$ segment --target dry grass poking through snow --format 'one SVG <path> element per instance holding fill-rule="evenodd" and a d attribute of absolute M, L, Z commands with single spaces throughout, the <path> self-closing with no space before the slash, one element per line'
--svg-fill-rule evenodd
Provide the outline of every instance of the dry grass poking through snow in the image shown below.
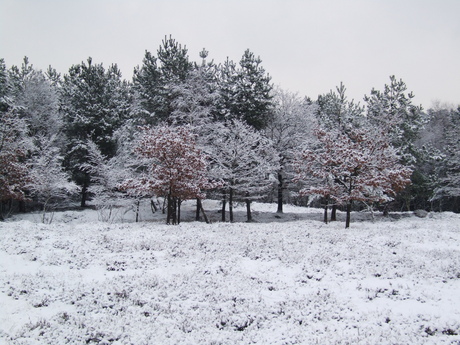
<path fill-rule="evenodd" d="M 194 222 L 171 226 L 146 221 L 141 223 L 124 223 L 84 222 L 85 217 L 92 218 L 90 213 L 63 213 L 54 224 L 44 225 L 25 220 L 16 220 L 0 224 L 0 343 L 11 344 L 362 344 L 460 344 L 460 215 L 436 213 L 429 218 L 406 217 L 397 221 L 357 222 L 345 231 L 341 222 L 326 225 L 314 219 L 321 219 L 321 214 L 292 208 L 287 218 L 301 220 L 270 223 L 267 214 L 263 223 L 216 223 L 209 225 Z M 265 206 L 256 204 L 261 216 Z"/>

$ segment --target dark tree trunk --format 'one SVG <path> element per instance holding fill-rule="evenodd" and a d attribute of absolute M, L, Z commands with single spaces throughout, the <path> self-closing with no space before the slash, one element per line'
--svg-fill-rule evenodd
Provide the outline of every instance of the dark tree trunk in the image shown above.
<path fill-rule="evenodd" d="M 328 198 L 325 199 L 324 213 L 323 220 L 325 224 L 328 224 Z"/>
<path fill-rule="evenodd" d="M 279 172 L 278 173 L 278 200 L 277 213 L 283 213 L 283 198 L 284 180 L 281 171 Z"/>
<path fill-rule="evenodd" d="M 229 190 L 229 215 L 230 221 L 232 224 L 234 220 L 233 213 L 233 190 L 231 187 Z"/>
<path fill-rule="evenodd" d="M 166 223 L 169 224 L 170 224 L 172 215 L 172 203 L 171 196 L 172 195 L 168 194 L 167 199 L 167 219 Z"/>
<path fill-rule="evenodd" d="M 205 212 L 201 202 L 200 203 L 200 208 L 206 223 L 208 224 L 210 223 L 208 218 Z"/>
<path fill-rule="evenodd" d="M 26 213 L 26 204 L 24 200 L 20 200 L 19 203 L 19 212 L 24 213 Z"/>
<path fill-rule="evenodd" d="M 179 197 L 177 200 L 177 224 L 180 224 L 181 218 L 181 205 L 182 201 Z"/>
<path fill-rule="evenodd" d="M 177 224 L 177 197 L 172 197 L 172 224 L 175 225 Z"/>
<path fill-rule="evenodd" d="M 335 203 L 333 206 L 332 204 L 331 216 L 330 220 L 332 221 L 336 221 L 337 220 L 336 218 L 337 206 Z"/>
<path fill-rule="evenodd" d="M 156 213 L 154 212 L 158 211 L 158 208 L 153 200 L 151 198 L 150 202 L 152 213 Z"/>
<path fill-rule="evenodd" d="M 252 222 L 253 218 L 252 220 L 251 206 L 251 202 L 249 196 L 249 192 L 246 192 L 246 202 L 247 218 L 247 222 Z"/>
<path fill-rule="evenodd" d="M 226 221 L 226 213 L 225 215 L 226 209 L 226 192 L 224 189 L 222 197 L 222 210 L 221 221 L 224 222 Z"/>
<path fill-rule="evenodd" d="M 162 214 L 165 214 L 165 212 L 167 205 L 168 200 L 169 202 L 169 197 L 164 197 L 163 199 Z"/>
<path fill-rule="evenodd" d="M 201 203 L 201 199 L 197 198 L 196 201 L 196 208 L 195 221 L 200 221 L 200 217 Z"/>
<path fill-rule="evenodd" d="M 0 221 L 4 221 L 5 220 L 4 213 L 4 201 L 0 201 Z"/>
<path fill-rule="evenodd" d="M 81 206 L 82 208 L 86 207 L 86 203 L 88 195 L 88 189 L 89 185 L 90 177 L 89 173 L 85 173 L 82 190 L 81 195 Z"/>
<path fill-rule="evenodd" d="M 139 212 L 140 200 L 137 200 L 136 207 L 136 215 L 135 222 L 137 223 L 139 219 Z"/>
<path fill-rule="evenodd" d="M 384 207 L 383 211 L 383 215 L 384 217 L 388 217 L 389 213 L 388 206 L 388 204 L 385 204 Z"/>
<path fill-rule="evenodd" d="M 350 201 L 349 201 L 346 206 L 346 223 L 345 228 L 349 228 L 350 227 L 351 213 L 352 202 Z"/>

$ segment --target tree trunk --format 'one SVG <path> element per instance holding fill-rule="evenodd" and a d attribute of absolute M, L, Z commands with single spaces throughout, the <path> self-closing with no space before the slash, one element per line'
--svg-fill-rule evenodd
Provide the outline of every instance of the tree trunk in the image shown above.
<path fill-rule="evenodd" d="M 249 198 L 249 192 L 246 192 L 246 202 L 247 218 L 247 222 L 252 222 L 253 218 L 252 220 L 251 206 L 250 208 L 251 202 Z"/>
<path fill-rule="evenodd" d="M 197 198 L 196 199 L 196 208 L 195 221 L 200 221 L 200 217 L 201 203 L 201 199 Z"/>
<path fill-rule="evenodd" d="M 139 212 L 140 200 L 137 200 L 136 205 L 136 215 L 135 222 L 137 223 L 139 220 Z"/>
<path fill-rule="evenodd" d="M 345 228 L 349 228 L 350 227 L 351 211 L 352 201 L 349 201 L 346 206 L 346 223 Z"/>
<path fill-rule="evenodd" d="M 172 203 L 171 196 L 169 193 L 167 196 L 167 219 L 166 223 L 170 225 L 172 213 L 171 207 L 172 209 Z"/>
<path fill-rule="evenodd" d="M 24 213 L 26 213 L 26 204 L 24 200 L 20 200 L 19 203 L 19 212 Z"/>
<path fill-rule="evenodd" d="M 206 223 L 208 224 L 210 223 L 208 218 L 205 212 L 201 202 L 200 203 L 200 208 Z"/>
<path fill-rule="evenodd" d="M 281 171 L 279 171 L 278 174 L 278 200 L 277 213 L 283 213 L 283 196 L 284 182 L 283 177 Z"/>
<path fill-rule="evenodd" d="M 332 221 L 336 221 L 337 220 L 336 218 L 337 206 L 338 205 L 334 204 L 332 206 L 331 216 L 330 220 Z"/>
<path fill-rule="evenodd" d="M 89 173 L 85 173 L 81 195 L 81 206 L 82 208 L 86 207 L 86 203 L 88 194 L 88 190 L 90 177 Z"/>
<path fill-rule="evenodd" d="M 167 206 L 166 204 L 169 198 L 168 197 L 164 197 L 163 199 L 162 214 L 165 214 L 165 210 Z"/>
<path fill-rule="evenodd" d="M 154 212 L 158 211 L 158 208 L 153 200 L 151 198 L 150 202 L 152 213 L 156 213 Z"/>
<path fill-rule="evenodd" d="M 323 220 L 325 224 L 328 224 L 328 198 L 325 199 L 324 213 Z"/>
<path fill-rule="evenodd" d="M 388 217 L 389 213 L 388 206 L 387 202 L 384 206 L 383 212 L 383 216 L 386 217 Z"/>
<path fill-rule="evenodd" d="M 229 190 L 229 215 L 230 221 L 232 224 L 234 220 L 233 213 L 233 190 L 231 187 Z"/>
<path fill-rule="evenodd" d="M 177 224 L 177 197 L 173 197 L 172 200 L 172 224 L 175 225 Z"/>
<path fill-rule="evenodd" d="M 177 200 L 177 224 L 180 224 L 181 218 L 181 205 L 182 201 L 179 197 Z"/>
<path fill-rule="evenodd" d="M 224 189 L 223 193 L 222 204 L 222 214 L 221 221 L 224 222 L 226 221 L 226 213 L 225 215 L 226 209 L 226 193 Z"/>

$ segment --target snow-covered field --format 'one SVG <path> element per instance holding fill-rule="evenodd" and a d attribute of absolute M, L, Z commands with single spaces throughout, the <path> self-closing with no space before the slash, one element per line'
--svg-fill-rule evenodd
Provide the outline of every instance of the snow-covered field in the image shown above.
<path fill-rule="evenodd" d="M 119 210 L 112 222 L 97 221 L 99 214 L 95 211 L 69 211 L 56 214 L 52 225 L 38 224 L 40 216 L 30 214 L 16 217 L 0 224 L 0 343 L 9 344 L 333 344 L 460 344 L 460 215 L 448 213 L 431 215 L 424 219 L 402 214 L 400 219 L 378 219 L 373 223 L 360 214 L 353 214 L 351 228 L 346 230 L 342 221 L 326 225 L 321 222 L 321 211 L 288 206 L 286 215 L 276 216 L 274 205 L 254 204 L 256 223 L 218 223 L 184 222 L 177 227 L 162 224 L 164 215 L 152 215 L 145 209 L 140 223 L 134 223 L 132 213 Z M 212 219 L 218 220 L 217 206 L 205 201 L 204 205 Z M 242 207 L 237 219 L 245 219 Z"/>

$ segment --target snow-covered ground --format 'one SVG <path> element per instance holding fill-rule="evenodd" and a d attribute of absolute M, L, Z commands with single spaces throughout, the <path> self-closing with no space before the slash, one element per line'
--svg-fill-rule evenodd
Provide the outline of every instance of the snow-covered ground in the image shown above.
<path fill-rule="evenodd" d="M 17 216 L 0 225 L 0 343 L 11 344 L 338 344 L 460 344 L 460 214 L 430 214 L 426 219 L 400 213 L 399 219 L 378 219 L 373 223 L 361 214 L 353 214 L 351 229 L 345 230 L 342 221 L 323 225 L 321 210 L 287 207 L 284 215 L 275 215 L 275 205 L 253 205 L 255 223 L 219 223 L 218 205 L 206 200 L 204 205 L 214 223 L 184 222 L 177 226 L 163 225 L 164 215 L 152 215 L 145 206 L 140 223 L 133 223 L 133 213 L 118 209 L 110 222 L 97 221 L 103 216 L 95 210 L 58 212 L 51 225 L 39 224 L 39 214 Z M 185 220 L 192 218 L 193 203 L 184 205 Z M 237 220 L 244 220 L 244 207 L 237 214 Z"/>

